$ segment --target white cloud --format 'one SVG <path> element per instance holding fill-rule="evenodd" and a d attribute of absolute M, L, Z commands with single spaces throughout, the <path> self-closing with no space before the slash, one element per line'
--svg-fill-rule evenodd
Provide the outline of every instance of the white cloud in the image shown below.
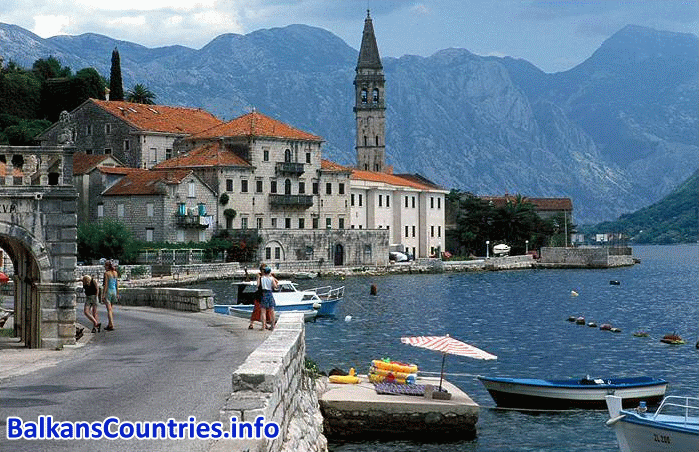
<path fill-rule="evenodd" d="M 76 2 L 90 9 L 113 11 L 155 11 L 165 9 L 170 9 L 188 11 L 204 8 L 214 8 L 216 0 L 200 0 L 196 1 L 180 0 L 120 0 L 115 2 L 111 2 L 100 0 L 79 0 Z"/>
<path fill-rule="evenodd" d="M 426 15 L 431 13 L 430 9 L 424 4 L 420 3 L 414 5 L 410 8 L 411 12 L 418 13 L 416 14 Z"/>
<path fill-rule="evenodd" d="M 138 26 L 145 25 L 146 21 L 146 17 L 142 15 L 137 16 L 126 16 L 120 17 L 113 19 L 107 21 L 108 24 L 112 26 L 126 25 L 127 26 Z"/>
<path fill-rule="evenodd" d="M 224 13 L 219 11 L 213 11 L 211 10 L 200 13 L 196 13 L 194 16 L 195 20 L 209 25 L 227 25 L 235 23 L 229 14 Z"/>
<path fill-rule="evenodd" d="M 67 33 L 63 30 L 70 24 L 70 19 L 68 16 L 58 15 L 42 15 L 33 17 L 35 25 L 32 31 L 39 36 L 45 38 Z"/>

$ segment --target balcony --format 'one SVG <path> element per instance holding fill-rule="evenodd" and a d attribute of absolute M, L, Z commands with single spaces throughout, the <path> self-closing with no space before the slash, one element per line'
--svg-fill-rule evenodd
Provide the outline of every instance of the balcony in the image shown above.
<path fill-rule="evenodd" d="M 176 214 L 175 217 L 177 227 L 188 229 L 204 229 L 208 228 L 211 224 L 212 216 L 188 215 L 184 215 Z"/>
<path fill-rule="evenodd" d="M 308 208 L 313 205 L 313 195 L 290 195 L 270 194 L 270 205 L 273 207 L 297 207 Z"/>
<path fill-rule="evenodd" d="M 280 162 L 276 162 L 276 173 L 279 175 L 283 174 L 288 175 L 294 175 L 298 176 L 304 173 L 304 163 Z"/>

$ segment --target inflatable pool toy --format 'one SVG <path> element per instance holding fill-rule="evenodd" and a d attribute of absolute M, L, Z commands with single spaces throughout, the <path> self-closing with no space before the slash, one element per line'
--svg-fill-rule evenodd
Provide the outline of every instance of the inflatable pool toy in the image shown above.
<path fill-rule="evenodd" d="M 400 372 L 408 374 L 418 373 L 418 367 L 414 364 L 409 364 L 393 361 L 388 362 L 381 360 L 372 360 L 372 366 L 378 369 L 386 370 L 394 372 Z"/>
<path fill-rule="evenodd" d="M 369 381 L 372 383 L 386 383 L 409 384 L 415 384 L 415 374 L 410 374 L 405 378 L 396 378 L 393 374 L 385 375 L 381 375 L 370 373 L 369 376 Z"/>
<path fill-rule="evenodd" d="M 407 379 L 410 375 L 414 378 L 418 377 L 416 373 L 394 372 L 389 370 L 383 369 L 379 369 L 373 366 L 370 369 L 370 374 L 373 374 L 381 376 L 387 376 L 392 375 L 396 379 Z"/>
<path fill-rule="evenodd" d="M 348 384 L 356 384 L 360 382 L 360 378 L 357 376 L 354 368 L 351 368 L 348 375 L 332 375 L 328 377 L 331 383 Z"/>

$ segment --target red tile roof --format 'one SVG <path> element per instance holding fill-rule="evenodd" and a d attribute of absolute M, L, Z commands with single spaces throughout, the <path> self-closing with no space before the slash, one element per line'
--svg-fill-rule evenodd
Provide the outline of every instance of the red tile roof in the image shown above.
<path fill-rule="evenodd" d="M 321 159 L 321 169 L 323 170 L 337 172 L 352 172 L 353 170 L 352 168 L 343 166 L 325 159 Z"/>
<path fill-rule="evenodd" d="M 188 139 L 206 139 L 224 137 L 258 137 L 312 141 L 319 142 L 324 140 L 321 137 L 305 132 L 255 111 L 253 111 L 230 121 L 195 134 Z"/>
<path fill-rule="evenodd" d="M 164 161 L 154 166 L 153 169 L 182 168 L 206 167 L 227 166 L 239 166 L 252 167 L 249 163 L 234 153 L 223 148 L 219 142 L 212 142 L 197 147 L 185 154 Z"/>
<path fill-rule="evenodd" d="M 179 184 L 186 177 L 192 173 L 191 170 L 151 171 L 152 170 L 139 169 L 130 172 L 124 177 L 103 193 L 103 196 L 121 196 L 144 195 L 157 195 L 166 194 L 162 188 L 162 184 Z"/>
<path fill-rule="evenodd" d="M 534 205 L 535 209 L 539 211 L 573 211 L 573 206 L 571 198 L 536 198 L 522 197 L 523 200 Z M 493 202 L 494 205 L 498 207 L 505 205 L 508 201 L 513 202 L 516 200 L 516 196 L 511 195 L 499 196 L 501 197 L 491 196 L 481 196 L 480 198 L 488 202 Z"/>
<path fill-rule="evenodd" d="M 117 167 L 101 166 L 97 169 L 102 173 L 106 174 L 123 175 L 128 174 L 132 172 L 138 171 L 142 171 L 144 170 L 139 168 L 125 167 Z"/>
<path fill-rule="evenodd" d="M 218 125 L 223 122 L 210 113 L 198 108 L 156 105 L 149 105 L 118 101 L 108 101 L 93 99 L 88 100 L 117 117 L 144 131 L 171 133 L 191 135 Z"/>
<path fill-rule="evenodd" d="M 429 190 L 442 189 L 437 187 L 434 185 L 429 185 L 419 182 L 413 177 L 404 177 L 397 175 L 363 170 L 353 169 L 352 171 L 351 179 L 356 180 L 362 180 L 372 182 L 380 182 L 396 186 L 401 186 L 408 187 L 420 190 Z"/>
<path fill-rule="evenodd" d="M 113 157 L 108 154 L 88 154 L 81 152 L 76 152 L 73 156 L 73 175 L 83 174 L 87 174 L 101 163 Z"/>

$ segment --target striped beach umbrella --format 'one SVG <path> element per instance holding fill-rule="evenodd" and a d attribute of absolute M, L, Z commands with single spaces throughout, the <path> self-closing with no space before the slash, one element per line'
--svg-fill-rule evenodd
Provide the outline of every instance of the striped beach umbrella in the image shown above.
<path fill-rule="evenodd" d="M 498 359 L 496 356 L 478 348 L 453 338 L 448 335 L 443 336 L 422 336 L 402 337 L 401 340 L 402 343 L 435 351 L 442 353 L 442 364 L 439 388 L 441 392 L 443 378 L 446 354 L 450 354 L 468 357 L 476 359 L 489 360 Z"/>

